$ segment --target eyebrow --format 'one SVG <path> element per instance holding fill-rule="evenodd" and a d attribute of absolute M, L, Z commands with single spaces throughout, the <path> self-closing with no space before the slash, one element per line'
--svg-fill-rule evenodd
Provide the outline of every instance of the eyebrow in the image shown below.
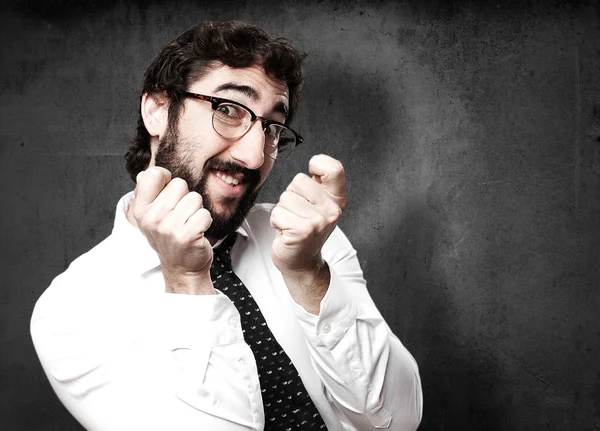
<path fill-rule="evenodd" d="M 258 102 L 260 98 L 258 91 L 254 88 L 250 86 L 245 85 L 241 85 L 229 82 L 219 85 L 215 90 L 216 93 L 223 91 L 231 91 L 238 92 L 242 94 L 247 97 L 254 102 Z M 282 102 L 279 102 L 273 107 L 272 112 L 279 113 L 283 115 L 287 119 L 289 113 L 288 108 L 286 104 Z"/>
<path fill-rule="evenodd" d="M 258 102 L 259 98 L 259 94 L 257 90 L 252 87 L 245 85 L 241 85 L 233 83 L 226 83 L 221 85 L 216 88 L 215 92 L 227 91 L 231 91 L 238 92 L 248 97 L 254 102 Z"/>

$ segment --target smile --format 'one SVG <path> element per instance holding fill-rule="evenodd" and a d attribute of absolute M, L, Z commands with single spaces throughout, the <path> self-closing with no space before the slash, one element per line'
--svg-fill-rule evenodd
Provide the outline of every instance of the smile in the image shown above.
<path fill-rule="evenodd" d="M 237 185 L 243 181 L 243 174 L 236 175 L 236 177 L 233 177 L 224 173 L 220 171 L 215 171 L 215 175 L 224 182 L 230 185 L 236 186 Z"/>

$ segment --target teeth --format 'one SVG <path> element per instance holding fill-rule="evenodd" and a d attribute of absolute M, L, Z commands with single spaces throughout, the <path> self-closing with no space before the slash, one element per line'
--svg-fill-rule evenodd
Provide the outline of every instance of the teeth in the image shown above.
<path fill-rule="evenodd" d="M 218 178 L 229 184 L 238 185 L 240 181 L 240 180 L 234 178 L 230 176 L 222 174 L 221 172 L 217 172 L 216 174 Z"/>

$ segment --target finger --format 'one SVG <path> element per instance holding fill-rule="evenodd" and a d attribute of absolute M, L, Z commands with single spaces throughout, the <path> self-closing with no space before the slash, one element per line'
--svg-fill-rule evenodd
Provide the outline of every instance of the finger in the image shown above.
<path fill-rule="evenodd" d="M 315 181 L 321 183 L 332 195 L 345 199 L 346 193 L 346 180 L 343 165 L 337 160 L 329 156 L 321 154 L 319 155 L 313 156 L 309 162 L 309 172 L 315 176 Z"/>
<path fill-rule="evenodd" d="M 137 183 L 135 195 L 136 197 L 136 205 L 141 207 L 146 206 L 153 202 L 160 193 L 171 180 L 171 173 L 167 170 L 161 167 L 154 166 L 139 174 L 136 178 Z"/>
<path fill-rule="evenodd" d="M 305 219 L 313 219 L 321 216 L 319 212 L 318 213 L 317 207 L 308 201 L 302 196 L 292 191 L 284 191 L 280 197 L 278 205 L 299 216 Z"/>
<path fill-rule="evenodd" d="M 311 224 L 304 219 L 282 207 L 278 206 L 272 210 L 270 222 L 272 227 L 276 229 L 277 233 L 281 235 L 283 243 L 287 245 L 294 245 L 306 240 L 311 235 Z"/>
<path fill-rule="evenodd" d="M 152 204 L 153 211 L 158 212 L 164 215 L 173 210 L 183 197 L 187 195 L 189 192 L 188 186 L 186 181 L 180 178 L 173 178 L 166 186 L 162 192 L 157 196 Z"/>
<path fill-rule="evenodd" d="M 180 198 L 182 199 L 176 204 L 174 209 L 168 214 L 168 222 L 176 226 L 181 226 L 188 221 L 188 219 L 200 209 L 202 208 L 202 197 L 197 192 L 193 191 Z"/>
<path fill-rule="evenodd" d="M 300 196 L 312 204 L 323 204 L 325 200 L 330 198 L 323 186 L 313 179 L 304 174 L 300 173 L 299 172 L 285 190 L 293 192 Z"/>
<path fill-rule="evenodd" d="M 270 223 L 272 227 L 278 230 L 283 231 L 290 230 L 306 222 L 299 216 L 293 213 L 287 209 L 280 206 L 275 206 L 271 212 Z"/>
<path fill-rule="evenodd" d="M 201 239 L 206 231 L 212 224 L 212 218 L 208 210 L 204 208 L 200 208 L 193 214 L 189 217 L 183 228 L 184 228 L 193 240 Z"/>

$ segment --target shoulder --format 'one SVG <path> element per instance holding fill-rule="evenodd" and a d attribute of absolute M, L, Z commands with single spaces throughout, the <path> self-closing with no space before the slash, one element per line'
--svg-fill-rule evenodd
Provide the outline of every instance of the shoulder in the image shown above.
<path fill-rule="evenodd" d="M 113 236 L 111 235 L 105 239 L 87 252 L 78 257 L 66 268 L 66 270 L 54 278 L 50 285 L 43 293 L 37 302 L 38 308 L 43 304 L 59 302 L 68 299 L 68 303 L 72 304 L 75 299 L 90 298 L 94 297 L 93 291 L 97 290 L 93 287 L 102 283 L 113 274 L 121 273 L 117 267 L 123 260 L 119 253 L 119 247 L 115 247 Z"/>
<path fill-rule="evenodd" d="M 123 261 L 121 256 L 123 248 L 118 246 L 114 233 L 110 235 L 88 251 L 77 258 L 70 264 L 65 273 L 79 273 L 84 272 L 91 275 L 97 273 L 102 274 L 107 273 L 107 266 L 112 266 Z"/>

